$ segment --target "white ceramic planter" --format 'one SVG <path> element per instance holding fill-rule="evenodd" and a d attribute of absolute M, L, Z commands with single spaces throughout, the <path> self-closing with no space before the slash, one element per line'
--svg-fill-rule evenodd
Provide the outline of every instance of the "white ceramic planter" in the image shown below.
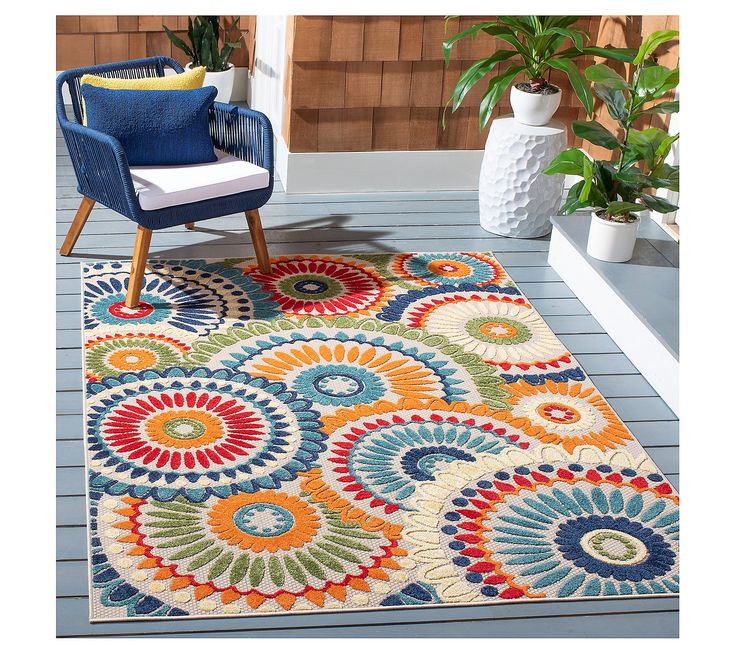
<path fill-rule="evenodd" d="M 631 223 L 620 223 L 599 218 L 595 212 L 591 212 L 592 217 L 586 250 L 589 255 L 599 260 L 610 262 L 625 262 L 632 258 L 635 245 L 640 218 Z"/>
<path fill-rule="evenodd" d="M 564 175 L 544 175 L 543 172 L 557 155 L 567 147 L 567 133 L 563 123 L 554 120 L 543 126 L 529 126 L 520 123 L 510 115 L 499 117 L 492 122 L 487 139 L 479 179 L 479 206 L 481 227 L 489 232 L 503 236 L 518 238 L 532 238 L 546 235 L 553 229 L 549 218 L 558 211 L 562 195 Z"/>
<path fill-rule="evenodd" d="M 226 71 L 214 72 L 206 71 L 203 86 L 213 86 L 217 88 L 216 101 L 225 103 L 229 102 L 232 96 L 235 74 L 235 66 L 229 63 L 229 67 Z M 185 66 L 186 70 L 191 70 L 191 62 Z"/>
<path fill-rule="evenodd" d="M 537 126 L 546 125 L 551 119 L 560 105 L 562 93 L 558 88 L 557 93 L 547 95 L 530 93 L 520 90 L 513 84 L 510 94 L 510 101 L 513 111 L 515 119 L 521 123 L 526 125 Z"/>

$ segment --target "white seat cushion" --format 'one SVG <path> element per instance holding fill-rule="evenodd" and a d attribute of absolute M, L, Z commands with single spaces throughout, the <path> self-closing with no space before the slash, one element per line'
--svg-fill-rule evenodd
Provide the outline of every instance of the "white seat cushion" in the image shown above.
<path fill-rule="evenodd" d="M 269 174 L 268 170 L 215 149 L 218 160 L 210 163 L 176 166 L 149 166 L 131 167 L 130 171 L 141 209 L 148 211 L 264 188 L 269 185 Z"/>

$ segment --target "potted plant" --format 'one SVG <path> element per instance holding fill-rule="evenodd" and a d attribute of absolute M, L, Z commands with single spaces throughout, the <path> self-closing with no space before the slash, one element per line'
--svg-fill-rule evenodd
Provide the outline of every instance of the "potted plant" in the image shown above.
<path fill-rule="evenodd" d="M 560 70 L 567 76 L 573 89 L 589 116 L 592 114 L 594 101 L 589 85 L 575 64 L 573 60 L 584 55 L 595 55 L 622 60 L 633 55 L 631 49 L 584 47 L 584 40 L 590 37 L 585 30 L 574 25 L 579 16 L 499 16 L 498 20 L 476 24 L 452 36 L 443 43 L 445 62 L 449 64 L 452 48 L 459 40 L 470 37 L 475 38 L 481 31 L 511 45 L 511 49 L 500 49 L 489 56 L 473 63 L 460 77 L 447 104 L 455 112 L 471 88 L 503 62 L 513 62 L 510 67 L 490 79 L 480 105 L 480 128 L 485 127 L 493 110 L 507 89 L 519 75 L 524 74 L 526 79 L 512 86 L 510 98 L 515 120 L 527 125 L 543 125 L 548 123 L 560 105 L 561 90 L 547 80 L 550 69 Z M 568 40 L 573 47 L 562 48 Z M 446 23 L 454 17 L 446 17 Z"/>
<path fill-rule="evenodd" d="M 568 149 L 556 157 L 544 172 L 549 175 L 566 174 L 581 176 L 581 180 L 572 186 L 559 212 L 564 215 L 586 208 L 592 208 L 592 218 L 587 248 L 588 254 L 600 260 L 615 262 L 629 261 L 633 254 L 641 211 L 650 210 L 666 213 L 676 210 L 677 206 L 656 194 L 657 189 L 679 191 L 679 166 L 669 164 L 666 160 L 679 134 L 672 135 L 656 127 L 639 130 L 632 125 L 644 115 L 674 113 L 679 111 L 679 101 L 658 101 L 678 85 L 679 69 L 672 70 L 658 64 L 652 56 L 657 47 L 674 39 L 679 33 L 672 30 L 660 30 L 649 35 L 631 60 L 630 79 L 626 79 L 604 63 L 586 68 L 585 77 L 593 83 L 594 92 L 605 104 L 610 115 L 618 124 L 617 134 L 612 133 L 596 121 L 575 121 L 572 126 L 573 132 L 586 141 L 615 152 L 612 162 L 593 160 L 577 148 Z"/>
<path fill-rule="evenodd" d="M 186 69 L 204 65 L 206 71 L 204 84 L 216 87 L 218 91 L 216 98 L 218 102 L 229 102 L 231 98 L 236 68 L 229 61 L 234 49 L 241 47 L 241 42 L 247 31 L 243 32 L 233 41 L 233 35 L 239 28 L 240 17 L 233 17 L 228 24 L 220 24 L 220 16 L 195 16 L 194 21 L 189 17 L 187 33 L 189 44 L 186 43 L 166 26 L 162 26 L 173 45 L 184 52 L 192 60 L 186 65 Z"/>

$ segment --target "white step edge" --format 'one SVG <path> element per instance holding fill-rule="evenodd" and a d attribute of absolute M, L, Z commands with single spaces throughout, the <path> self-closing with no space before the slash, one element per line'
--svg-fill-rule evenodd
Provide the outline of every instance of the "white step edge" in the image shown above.
<path fill-rule="evenodd" d="M 617 293 L 609 285 L 578 250 L 555 226 L 552 232 L 548 257 L 548 262 L 629 359 L 672 410 L 679 418 L 679 363 L 677 359 Z"/>

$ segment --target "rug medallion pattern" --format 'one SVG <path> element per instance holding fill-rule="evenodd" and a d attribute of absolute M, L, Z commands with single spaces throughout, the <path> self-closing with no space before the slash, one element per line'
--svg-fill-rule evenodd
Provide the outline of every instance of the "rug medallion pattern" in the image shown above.
<path fill-rule="evenodd" d="M 129 263 L 86 263 L 83 274 L 91 619 L 106 620 L 378 609 L 391 607 L 669 594 L 678 593 L 678 498 L 671 486 L 492 254 L 471 252 L 279 257 L 270 274 L 260 274 L 253 260 L 152 262 L 147 271 L 139 308 L 130 311 L 124 304 Z"/>

